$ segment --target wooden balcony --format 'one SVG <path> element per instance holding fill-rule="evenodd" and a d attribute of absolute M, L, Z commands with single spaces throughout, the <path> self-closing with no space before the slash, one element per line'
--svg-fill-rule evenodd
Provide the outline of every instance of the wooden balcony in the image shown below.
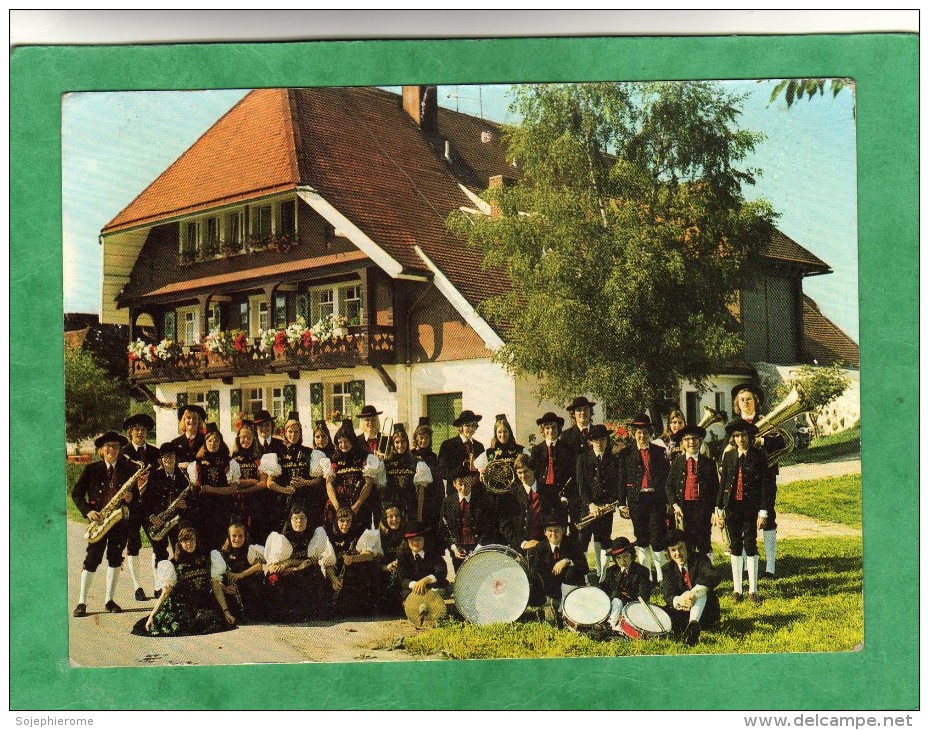
<path fill-rule="evenodd" d="M 261 353 L 254 347 L 247 353 L 236 352 L 228 356 L 205 351 L 197 345 L 185 348 L 185 352 L 171 361 L 150 363 L 143 360 L 129 362 L 129 378 L 131 382 L 149 384 L 198 380 L 206 378 L 219 378 L 227 380 L 237 377 L 284 373 L 297 378 L 300 371 L 312 371 L 361 366 L 379 366 L 394 362 L 396 355 L 394 327 L 372 325 L 348 328 L 348 334 L 330 340 L 314 342 L 308 347 L 286 348 L 283 352 Z"/>

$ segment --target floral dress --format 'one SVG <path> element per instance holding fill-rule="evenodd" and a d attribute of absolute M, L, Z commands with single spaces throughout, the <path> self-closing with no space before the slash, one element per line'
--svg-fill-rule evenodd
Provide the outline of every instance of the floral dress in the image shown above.
<path fill-rule="evenodd" d="M 226 565 L 219 552 L 214 550 L 208 554 L 198 554 L 185 561 L 161 561 L 156 569 L 162 585 L 173 588 L 153 618 L 153 624 L 150 631 L 146 629 L 148 615 L 134 625 L 132 633 L 147 636 L 182 636 L 208 634 L 234 628 L 225 621 L 212 589 L 212 582 L 219 579 L 226 570 Z"/>

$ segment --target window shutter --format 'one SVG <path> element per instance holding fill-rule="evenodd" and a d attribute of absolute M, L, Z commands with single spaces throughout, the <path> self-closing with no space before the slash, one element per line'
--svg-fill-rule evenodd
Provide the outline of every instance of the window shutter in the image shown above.
<path fill-rule="evenodd" d="M 207 422 L 213 422 L 218 424 L 220 415 L 219 408 L 219 390 L 209 390 L 206 395 L 206 402 Z"/>
<path fill-rule="evenodd" d="M 349 383 L 349 390 L 352 402 L 352 416 L 355 428 L 359 428 L 359 422 L 357 416 L 365 404 L 365 380 L 356 380 Z M 343 414 L 344 417 L 349 414 Z"/>
<path fill-rule="evenodd" d="M 309 303 L 308 296 L 305 294 L 301 294 L 296 297 L 296 318 L 302 318 L 307 325 L 312 324 L 310 320 Z"/>
<path fill-rule="evenodd" d="M 232 431 L 237 431 L 241 419 L 245 417 L 242 411 L 242 389 L 230 389 L 230 426 Z"/>
<path fill-rule="evenodd" d="M 325 419 L 323 397 L 323 383 L 311 383 L 310 387 L 311 399 L 311 418 L 314 425 L 319 421 Z"/>
<path fill-rule="evenodd" d="M 168 339 L 177 340 L 176 313 L 174 310 L 170 310 L 164 313 L 163 326 L 163 336 Z"/>
<path fill-rule="evenodd" d="M 296 386 L 292 384 L 288 384 L 283 387 L 283 394 L 285 417 L 292 411 L 297 411 L 296 398 Z"/>
<path fill-rule="evenodd" d="M 346 302 L 347 296 L 347 289 L 344 287 L 339 287 L 336 290 L 337 305 L 336 303 L 336 313 L 345 316 L 347 313 L 347 306 Z"/>

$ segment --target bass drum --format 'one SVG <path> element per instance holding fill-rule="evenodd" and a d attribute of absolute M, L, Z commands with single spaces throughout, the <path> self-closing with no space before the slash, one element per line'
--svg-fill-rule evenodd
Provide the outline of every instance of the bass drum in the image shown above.
<path fill-rule="evenodd" d="M 453 593 L 457 610 L 466 621 L 479 625 L 503 622 L 513 622 L 520 618 L 528 605 L 530 588 L 527 564 L 522 555 L 508 546 L 500 545 L 489 545 L 479 548 L 467 557 L 457 572 L 453 586 Z"/>
<path fill-rule="evenodd" d="M 608 620 L 611 604 L 609 596 L 602 590 L 596 587 L 581 587 L 573 589 L 564 597 L 562 608 L 563 620 L 565 627 L 577 633 L 593 634 L 600 633 L 608 628 Z"/>

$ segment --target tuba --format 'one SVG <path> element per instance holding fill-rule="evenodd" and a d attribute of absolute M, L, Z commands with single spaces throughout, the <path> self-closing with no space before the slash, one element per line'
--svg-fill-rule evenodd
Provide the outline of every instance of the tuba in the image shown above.
<path fill-rule="evenodd" d="M 706 429 L 713 425 L 724 421 L 725 419 L 724 415 L 720 412 L 704 404 L 703 409 L 703 416 L 700 420 L 697 426 Z"/>
<path fill-rule="evenodd" d="M 152 466 L 133 461 L 140 467 L 120 488 L 109 502 L 99 512 L 100 522 L 91 522 L 85 534 L 85 539 L 90 543 L 96 543 L 103 539 L 108 532 L 120 521 L 128 517 L 129 509 L 124 500 L 126 495 L 141 476 L 148 473 Z"/>
<path fill-rule="evenodd" d="M 757 438 L 779 435 L 786 442 L 784 447 L 767 453 L 768 466 L 773 466 L 777 461 L 793 451 L 794 447 L 794 439 L 790 432 L 782 428 L 783 424 L 801 414 L 812 409 L 812 405 L 807 398 L 795 384 L 786 397 L 766 415 L 758 419 L 755 424 L 758 429 Z"/>

